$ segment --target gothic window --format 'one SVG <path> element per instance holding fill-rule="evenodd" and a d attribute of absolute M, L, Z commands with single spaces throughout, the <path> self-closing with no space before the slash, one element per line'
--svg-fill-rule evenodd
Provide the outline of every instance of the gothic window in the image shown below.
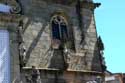
<path fill-rule="evenodd" d="M 67 24 L 67 23 L 64 17 L 62 16 L 57 15 L 53 17 L 51 23 L 52 21 L 52 37 L 55 43 L 56 42 L 61 43 L 65 43 L 67 41 L 68 37 Z M 55 42 L 55 40 L 56 40 L 56 41 Z"/>

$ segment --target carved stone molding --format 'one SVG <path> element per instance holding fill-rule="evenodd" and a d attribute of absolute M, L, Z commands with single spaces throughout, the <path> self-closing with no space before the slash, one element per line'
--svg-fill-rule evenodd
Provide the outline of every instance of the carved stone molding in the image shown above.
<path fill-rule="evenodd" d="M 92 10 L 93 10 L 101 5 L 101 3 L 95 3 L 86 1 L 82 1 L 84 2 L 81 2 L 81 6 L 82 8 L 86 8 Z"/>
<path fill-rule="evenodd" d="M 51 17 L 55 15 L 63 16 L 66 20 L 69 20 L 69 17 L 66 12 L 62 9 L 60 9 L 56 10 L 53 14 L 52 12 Z"/>
<path fill-rule="evenodd" d="M 72 5 L 72 4 L 77 2 L 77 0 L 45 0 L 46 2 L 50 2 L 59 4 L 68 5 Z"/>

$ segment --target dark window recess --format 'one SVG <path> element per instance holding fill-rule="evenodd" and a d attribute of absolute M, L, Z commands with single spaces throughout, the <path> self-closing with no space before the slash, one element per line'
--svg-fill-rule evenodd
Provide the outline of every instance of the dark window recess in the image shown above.
<path fill-rule="evenodd" d="M 53 20 L 52 22 L 52 35 L 53 39 L 59 39 L 60 41 L 60 37 L 59 28 L 59 24 L 54 22 Z"/>
<path fill-rule="evenodd" d="M 58 16 L 59 17 L 55 17 L 52 22 L 52 35 L 53 39 L 57 39 L 63 41 L 61 42 L 66 42 L 66 41 L 68 38 L 67 26 L 65 22 L 64 23 L 64 19 Z"/>
<path fill-rule="evenodd" d="M 62 40 L 66 41 L 68 37 L 67 27 L 66 24 L 61 24 L 60 27 L 61 25 L 61 30 Z"/>

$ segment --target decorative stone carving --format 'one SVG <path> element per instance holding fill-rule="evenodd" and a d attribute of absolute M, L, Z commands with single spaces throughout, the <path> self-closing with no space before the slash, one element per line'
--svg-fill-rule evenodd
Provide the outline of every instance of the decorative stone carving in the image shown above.
<path fill-rule="evenodd" d="M 16 4 L 16 6 L 13 6 L 11 12 L 17 14 L 21 12 L 21 8 L 19 4 Z"/>
<path fill-rule="evenodd" d="M 11 6 L 13 8 L 9 11 L 12 13 L 17 14 L 21 12 L 21 7 L 19 3 L 18 4 L 17 0 L 4 0 L 0 1 L 0 3 L 1 3 Z"/>
<path fill-rule="evenodd" d="M 81 2 L 83 8 L 88 8 L 86 9 L 94 10 L 95 8 L 100 6 L 102 4 L 100 3 L 95 3 L 86 1 L 82 1 L 84 2 Z"/>

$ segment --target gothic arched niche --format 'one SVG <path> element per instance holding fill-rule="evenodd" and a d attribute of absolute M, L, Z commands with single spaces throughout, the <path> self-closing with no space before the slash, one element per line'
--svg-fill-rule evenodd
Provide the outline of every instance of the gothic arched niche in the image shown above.
<path fill-rule="evenodd" d="M 50 62 L 49 68 L 52 68 L 64 70 L 68 68 L 67 61 L 66 63 L 66 58 L 64 52 L 66 46 L 66 42 L 67 43 L 69 38 L 68 27 L 68 22 L 64 13 L 62 12 L 63 13 L 59 12 L 55 12 L 57 13 L 54 13 L 51 19 L 51 29 L 52 35 L 51 33 L 52 39 L 52 43 L 53 55 Z"/>
<path fill-rule="evenodd" d="M 51 27 L 51 33 L 52 31 L 51 35 L 52 39 L 52 43 L 53 55 L 50 62 L 49 68 L 64 69 L 65 71 L 68 67 L 68 54 L 71 50 L 75 50 L 73 49 L 75 48 L 71 49 L 73 45 L 74 42 L 71 40 L 71 35 L 74 35 L 70 33 L 72 32 L 72 29 L 69 22 L 69 17 L 64 11 L 60 10 L 52 14 L 52 17 L 50 22 L 51 26 L 50 29 Z"/>
<path fill-rule="evenodd" d="M 52 32 L 52 44 L 53 48 L 59 48 L 60 46 L 65 44 L 68 40 L 68 31 L 67 27 L 68 29 L 68 24 L 65 18 L 66 17 L 64 17 L 60 15 L 54 15 L 51 20 L 51 26 L 52 30 L 51 28 Z"/>
<path fill-rule="evenodd" d="M 52 17 L 51 20 L 51 24 L 52 36 L 52 40 L 54 39 L 56 39 L 54 37 L 56 37 L 57 40 L 55 40 L 57 41 L 53 43 L 53 41 L 52 42 L 52 47 L 54 45 L 55 46 L 56 44 L 56 47 L 59 47 L 60 43 L 63 47 L 64 48 L 65 48 L 75 51 L 74 38 L 73 30 L 70 22 L 70 16 L 68 16 L 68 14 L 64 11 L 60 9 L 59 10 L 55 12 L 50 16 Z M 55 32 L 59 32 L 59 30 L 63 31 L 62 32 L 54 34 Z M 59 29 L 60 28 L 56 28 L 57 26 L 61 28 Z M 59 24 L 56 24 L 57 23 Z"/>

